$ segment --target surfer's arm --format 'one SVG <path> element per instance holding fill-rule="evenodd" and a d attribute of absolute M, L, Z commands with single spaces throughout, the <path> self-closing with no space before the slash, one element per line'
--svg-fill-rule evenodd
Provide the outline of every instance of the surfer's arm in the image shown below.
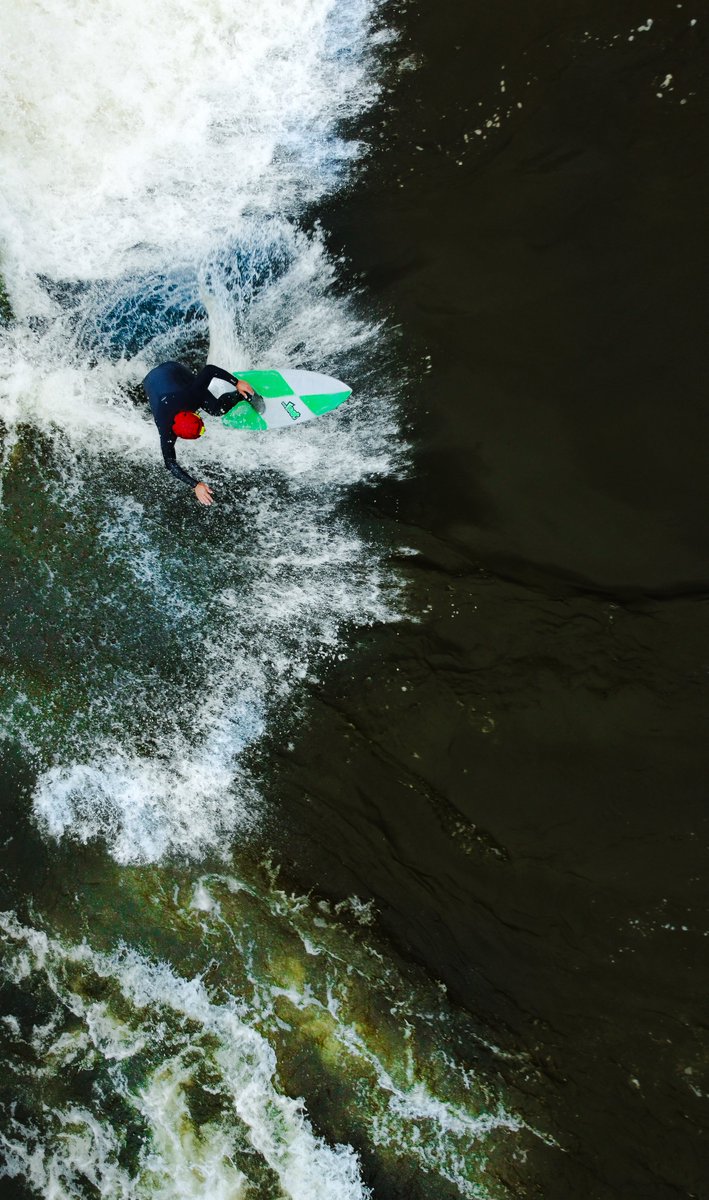
<path fill-rule="evenodd" d="M 198 386 L 207 387 L 214 378 L 220 379 L 234 386 L 236 380 L 236 376 L 214 365 L 208 364 L 196 375 L 196 382 Z"/>
<path fill-rule="evenodd" d="M 253 388 L 246 381 L 240 380 L 234 375 L 218 367 L 208 363 L 196 376 L 196 384 L 201 387 L 207 388 L 212 379 L 217 378 L 228 383 L 242 393 L 248 395 L 253 393 Z"/>
<path fill-rule="evenodd" d="M 194 489 L 197 485 L 199 481 L 194 478 L 178 464 L 175 449 L 175 442 L 166 433 L 161 433 L 161 449 L 165 467 L 176 478 Z"/>

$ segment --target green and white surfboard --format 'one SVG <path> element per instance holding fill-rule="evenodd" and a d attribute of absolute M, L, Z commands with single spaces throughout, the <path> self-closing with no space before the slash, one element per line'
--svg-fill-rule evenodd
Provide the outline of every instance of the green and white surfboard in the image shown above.
<path fill-rule="evenodd" d="M 239 379 L 247 381 L 264 400 L 265 412 L 261 415 L 246 401 L 240 402 L 221 418 L 226 427 L 239 430 L 262 431 L 293 426 L 333 411 L 345 402 L 351 394 L 351 388 L 337 379 L 312 371 L 286 368 L 282 370 L 251 370 L 234 372 Z"/>

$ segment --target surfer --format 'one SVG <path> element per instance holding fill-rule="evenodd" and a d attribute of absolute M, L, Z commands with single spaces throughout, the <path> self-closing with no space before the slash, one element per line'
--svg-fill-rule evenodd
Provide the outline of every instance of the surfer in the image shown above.
<path fill-rule="evenodd" d="M 200 504 L 211 505 L 214 501 L 209 485 L 194 478 L 177 463 L 175 445 L 176 438 L 195 439 L 205 433 L 205 425 L 196 410 L 203 409 L 212 415 L 223 415 L 242 399 L 248 399 L 256 408 L 260 400 L 249 383 L 218 367 L 208 364 L 196 375 L 177 361 L 168 361 L 152 369 L 142 381 L 160 437 L 161 448 L 165 467 L 179 480 L 191 486 Z M 215 377 L 230 384 L 236 389 L 217 398 L 209 390 L 208 385 Z"/>

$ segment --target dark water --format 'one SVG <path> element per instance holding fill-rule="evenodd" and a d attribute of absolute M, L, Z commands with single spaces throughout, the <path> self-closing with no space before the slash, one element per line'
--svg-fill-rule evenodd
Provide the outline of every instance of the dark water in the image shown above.
<path fill-rule="evenodd" d="M 415 364 L 430 355 L 431 369 L 410 389 L 408 415 L 417 463 L 413 478 L 360 495 L 364 510 L 419 554 L 402 563 L 420 625 L 371 637 L 356 672 L 344 668 L 312 702 L 316 717 L 284 774 L 294 869 L 337 893 L 344 884 L 375 896 L 386 928 L 403 951 L 445 981 L 455 1002 L 486 1018 L 506 1044 L 528 1048 L 545 1081 L 535 1098 L 565 1153 L 531 1150 L 529 1195 L 670 1197 L 706 1194 L 707 1113 L 706 962 L 708 574 L 706 344 L 704 322 L 709 292 L 706 27 L 699 10 L 663 5 L 650 31 L 635 32 L 651 13 L 638 5 L 558 4 L 466 6 L 445 2 L 407 9 L 405 48 L 420 64 L 398 84 L 362 185 L 328 220 L 334 246 L 348 250 L 364 283 L 401 323 Z"/>
<path fill-rule="evenodd" d="M 403 417 L 410 465 L 332 496 L 321 520 L 334 541 L 350 528 L 386 554 L 404 595 L 402 619 L 352 629 L 315 679 L 304 669 L 296 709 L 247 750 L 248 768 L 268 802 L 266 820 L 231 837 L 240 885 L 225 883 L 212 845 L 195 865 L 170 852 L 159 865 L 125 866 L 106 853 L 102 837 L 56 843 L 26 814 L 37 774 L 50 760 L 40 696 L 61 675 L 50 722 L 64 732 L 91 693 L 85 676 L 119 670 L 188 703 L 201 677 L 198 629 L 186 647 L 155 609 L 136 611 L 126 563 L 112 562 L 112 644 L 100 600 L 102 506 L 111 507 L 113 487 L 145 504 L 170 583 L 205 594 L 234 582 L 234 561 L 177 562 L 170 534 L 198 538 L 194 510 L 170 507 L 158 483 L 129 468 L 109 485 L 97 467 L 91 507 L 77 513 L 51 489 L 33 494 L 33 470 L 62 475 L 42 438 L 21 449 L 4 494 L 12 514 L 2 546 L 8 580 L 3 672 L 31 677 L 38 725 L 6 755 L 6 901 L 23 919 L 108 956 L 120 942 L 206 983 L 214 1005 L 250 992 L 259 1030 L 277 1047 L 280 1092 L 303 1098 L 316 1132 L 359 1151 L 362 1176 L 378 1200 L 464 1196 L 454 1170 L 422 1168 L 407 1143 L 371 1137 L 368 1065 L 356 1073 L 325 1026 L 325 999 L 341 985 L 316 964 L 348 962 L 359 978 L 351 1018 L 398 1080 L 400 1024 L 408 1027 L 431 1092 L 462 1112 L 462 1088 L 445 1082 L 441 1062 L 465 1061 L 478 1080 L 472 1111 L 495 1111 L 495 1096 L 527 1123 L 525 1131 L 485 1146 L 494 1196 L 693 1198 L 706 1195 L 709 1056 L 706 1027 L 707 693 L 709 658 L 705 360 L 708 262 L 707 51 L 704 13 L 683 3 L 657 9 L 576 2 L 464 6 L 448 1 L 391 12 L 402 37 L 387 50 L 386 90 L 360 131 L 372 147 L 352 187 L 318 210 L 332 254 L 348 258 L 338 286 L 398 330 L 392 353 L 407 377 Z M 179 1023 L 161 1012 L 139 1027 L 149 1047 L 124 1079 L 86 1062 L 72 1079 L 25 1085 L 40 1060 L 26 1048 L 11 1098 L 26 1129 L 65 1087 L 77 1105 L 98 1095 L 115 1126 L 131 1130 L 118 1158 L 132 1171 L 152 1109 L 137 1121 L 127 1101 L 164 1062 L 201 1058 L 189 1110 L 195 1127 L 207 1129 L 227 1090 L 212 1048 L 224 1032 L 185 1001 Z M 93 998 L 136 1029 L 156 997 L 122 993 L 105 963 L 57 953 L 43 990 L 8 998 L 7 1012 L 49 1023 L 57 997 L 79 1027 L 78 995 Z M 373 902 L 374 927 L 347 920 L 324 931 L 319 956 L 301 947 L 348 896 Z M 261 479 L 247 479 L 249 512 L 258 512 L 258 489 L 279 512 L 291 502 L 276 465 Z M 242 519 L 243 480 L 204 537 L 212 551 Z M 312 968 L 321 1024 L 286 999 Z M 263 569 L 264 548 L 241 522 L 244 579 Z M 281 1197 L 288 1189 L 261 1164 L 246 1195 Z M 90 718 L 133 729 L 145 716 L 128 702 Z M 91 1186 L 78 1172 L 71 1195 L 123 1195 L 106 1174 Z M 71 636 L 83 613 L 92 631 L 93 657 Z M 14 1197 L 43 1194 L 18 1176 L 2 1182 Z M 235 1135 L 234 1161 L 249 1174 L 251 1149 Z M 204 875 L 218 904 L 188 901 Z M 143 728 L 141 748 L 160 757 L 159 734 Z M 52 567 L 56 591 L 46 592 L 43 562 Z M 74 600 L 61 599 L 71 562 Z M 478 1170 L 476 1142 L 461 1148 Z"/>

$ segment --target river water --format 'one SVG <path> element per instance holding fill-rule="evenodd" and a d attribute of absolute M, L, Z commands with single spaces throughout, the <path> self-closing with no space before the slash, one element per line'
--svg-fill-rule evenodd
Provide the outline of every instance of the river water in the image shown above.
<path fill-rule="evenodd" d="M 700 7 L 544 1 L 469 7 L 326 0 L 7 1 L 3 11 L 1 268 L 12 313 L 2 331 L 2 890 L 2 1196 L 238 1200 L 677 1197 L 706 1195 L 707 1094 L 706 709 L 708 659 L 704 324 L 707 302 L 707 43 Z M 246 367 L 297 364 L 353 381 L 354 397 L 339 413 L 281 435 L 230 434 L 216 423 L 180 459 L 212 483 L 218 503 L 206 511 L 165 472 L 138 383 L 164 358 Z"/>

